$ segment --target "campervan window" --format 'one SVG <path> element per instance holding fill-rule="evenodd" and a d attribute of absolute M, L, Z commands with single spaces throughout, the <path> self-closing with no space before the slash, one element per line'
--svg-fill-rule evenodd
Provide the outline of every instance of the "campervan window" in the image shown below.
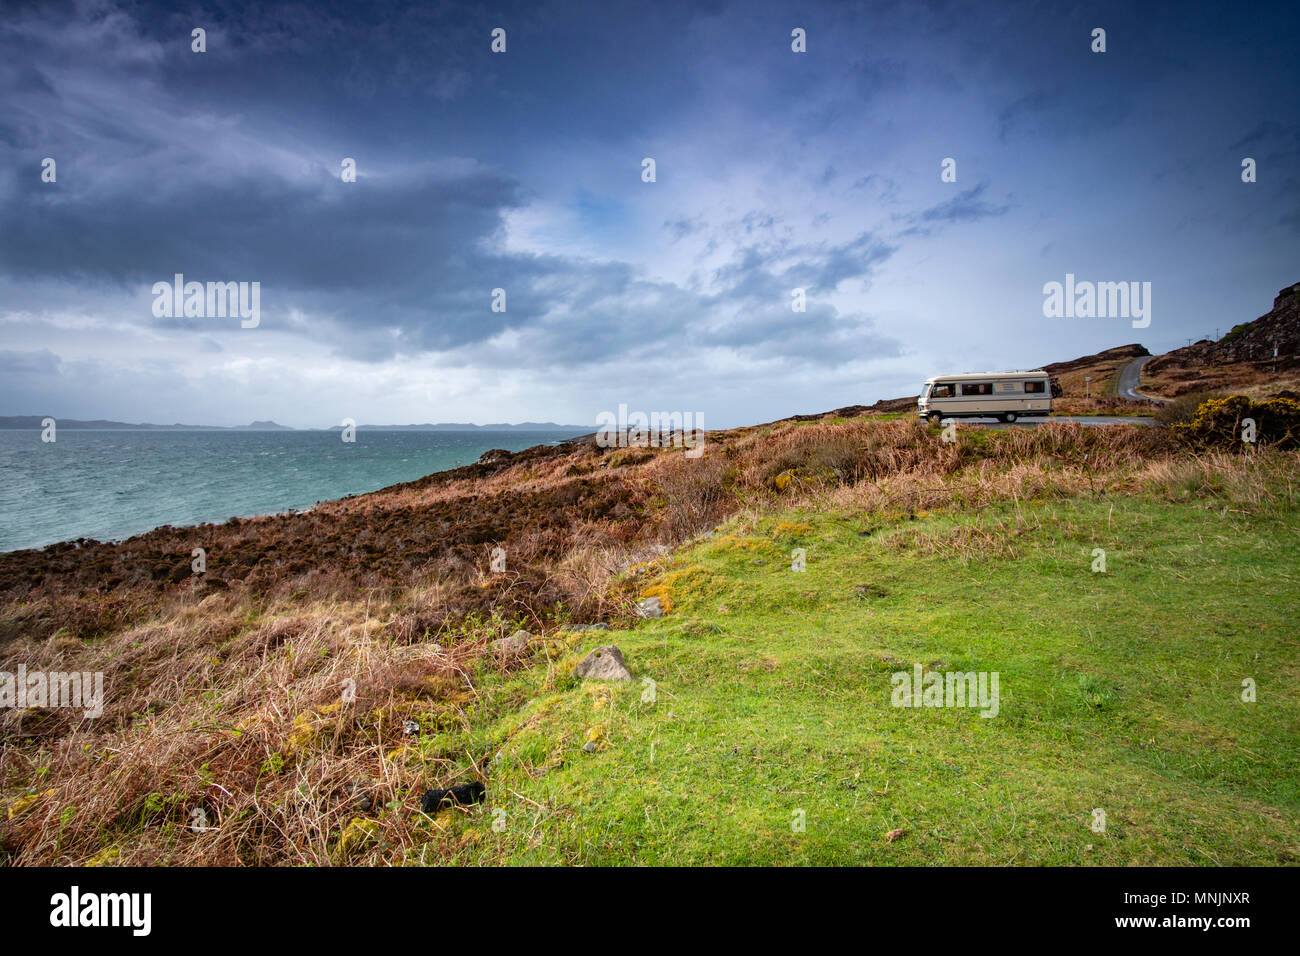
<path fill-rule="evenodd" d="M 932 386 L 929 397 L 932 399 L 941 398 L 949 398 L 954 396 L 954 385 L 947 383 L 942 384 L 936 384 Z"/>
<path fill-rule="evenodd" d="M 992 383 L 963 383 L 961 386 L 961 395 L 988 395 L 992 394 L 993 388 Z"/>
<path fill-rule="evenodd" d="M 1045 382 L 1041 380 L 1036 381 L 1026 381 L 1024 384 L 1024 391 L 1027 393 L 1045 393 Z"/>

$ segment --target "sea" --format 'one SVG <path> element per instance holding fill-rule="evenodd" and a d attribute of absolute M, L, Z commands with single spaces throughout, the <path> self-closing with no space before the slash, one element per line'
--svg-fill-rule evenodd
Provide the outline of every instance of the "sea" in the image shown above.
<path fill-rule="evenodd" d="M 59 427 L 53 442 L 43 442 L 41 429 L 0 430 L 0 551 L 34 548 L 72 539 L 120 540 L 165 525 L 179 526 L 305 509 L 320 502 L 375 490 L 474 462 L 488 449 L 519 450 L 541 444 L 554 444 L 583 431 L 432 431 L 357 429 L 354 442 L 343 442 L 339 431 L 175 430 L 78 430 Z"/>

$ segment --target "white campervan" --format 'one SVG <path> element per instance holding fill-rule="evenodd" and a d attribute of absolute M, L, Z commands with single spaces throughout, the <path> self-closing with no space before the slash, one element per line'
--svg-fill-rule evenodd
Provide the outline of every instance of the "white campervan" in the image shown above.
<path fill-rule="evenodd" d="M 970 373 L 935 376 L 926 381 L 918 401 L 918 413 L 921 418 L 936 421 L 948 418 L 971 417 L 993 417 L 1005 422 L 1013 422 L 1022 417 L 1042 417 L 1050 414 L 1053 397 L 1061 394 L 1060 385 L 1043 370 L 1010 372 Z"/>

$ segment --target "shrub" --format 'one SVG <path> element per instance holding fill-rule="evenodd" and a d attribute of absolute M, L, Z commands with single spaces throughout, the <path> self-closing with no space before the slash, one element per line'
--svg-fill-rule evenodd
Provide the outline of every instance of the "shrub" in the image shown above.
<path fill-rule="evenodd" d="M 1197 448 L 1239 449 L 1246 445 L 1243 437 L 1248 419 L 1255 423 L 1255 443 L 1286 449 L 1300 446 L 1300 403 L 1289 399 L 1274 399 L 1258 403 L 1243 394 L 1204 401 L 1190 422 L 1171 425 L 1173 432 L 1183 441 Z"/>
<path fill-rule="evenodd" d="M 664 496 L 666 505 L 666 530 L 671 541 L 683 540 L 714 527 L 732 511 L 733 496 L 730 490 L 734 482 L 734 470 L 722 456 L 707 456 L 694 461 L 680 456 L 672 456 L 657 474 L 658 484 Z"/>
<path fill-rule="evenodd" d="M 1151 412 L 1152 417 L 1158 424 L 1169 426 L 1189 423 L 1194 420 L 1200 408 L 1207 400 L 1224 398 L 1225 395 L 1201 391 L 1178 396 Z"/>

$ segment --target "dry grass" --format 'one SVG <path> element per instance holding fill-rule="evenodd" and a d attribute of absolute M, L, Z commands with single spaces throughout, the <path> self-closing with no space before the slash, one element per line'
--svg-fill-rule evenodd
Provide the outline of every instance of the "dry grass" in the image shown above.
<path fill-rule="evenodd" d="M 1171 358 L 1166 362 L 1153 362 L 1144 375 L 1144 389 L 1150 393 L 1171 398 L 1192 394 L 1244 394 L 1260 402 L 1277 396 L 1287 397 L 1300 393 L 1300 377 L 1284 369 L 1276 373 L 1269 362 L 1243 362 L 1212 365 L 1177 363 Z"/>
<path fill-rule="evenodd" d="M 103 717 L 93 721 L 67 709 L 4 713 L 0 761 L 7 819 L 0 829 L 10 864 L 217 865 L 310 865 L 390 863 L 429 858 L 442 823 L 420 813 L 382 813 L 391 801 L 413 811 L 424 788 L 464 782 L 461 760 L 430 755 L 403 731 L 406 720 L 415 720 L 423 734 L 466 727 L 477 700 L 476 680 L 517 665 L 492 655 L 487 643 L 512 628 L 498 617 L 411 644 L 394 636 L 402 607 L 417 605 L 422 595 L 412 593 L 399 605 L 364 601 L 267 609 L 254 624 L 229 595 L 215 595 L 156 622 L 89 645 L 66 638 L 10 642 L 0 658 L 0 669 L 101 671 L 108 693 Z M 540 651 L 554 658 L 566 643 L 549 640 Z"/>
<path fill-rule="evenodd" d="M 1296 477 L 1300 464 L 1300 451 L 1256 451 L 1240 454 L 1213 452 L 1198 455 L 1164 459 L 1149 463 L 1139 474 L 1147 488 L 1173 501 L 1199 500 L 1213 503 L 1217 507 L 1244 517 L 1284 516 L 1290 514 L 1298 491 Z"/>
<path fill-rule="evenodd" d="M 486 627 L 477 638 L 446 634 L 447 645 L 400 643 L 386 633 L 394 609 L 358 601 L 299 609 L 275 608 L 248 626 L 242 609 L 221 594 L 150 624 L 89 645 L 66 638 L 12 642 L 5 647 L 0 669 L 101 671 L 107 692 L 103 717 L 87 721 L 74 709 L 4 713 L 3 759 L 5 792 L 21 781 L 38 796 L 4 825 L 12 863 L 233 864 L 326 864 L 381 850 L 386 858 L 428 840 L 427 827 L 393 814 L 374 821 L 383 832 L 360 847 L 340 838 L 366 797 L 374 809 L 419 790 L 424 779 L 446 780 L 439 767 L 411 761 L 420 751 L 405 746 L 404 721 L 459 721 L 475 690 L 466 669 L 493 631 Z M 200 809 L 212 828 L 194 833 Z"/>

